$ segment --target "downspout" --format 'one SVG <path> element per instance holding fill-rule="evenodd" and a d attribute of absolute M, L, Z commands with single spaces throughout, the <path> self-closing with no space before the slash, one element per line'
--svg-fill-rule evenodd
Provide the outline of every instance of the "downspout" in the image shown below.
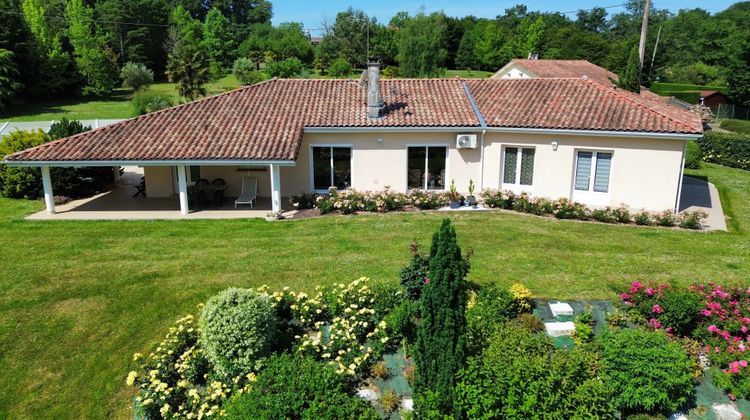
<path fill-rule="evenodd" d="M 484 189 L 483 185 L 484 177 L 484 136 L 486 132 L 486 128 L 482 130 L 482 131 L 480 139 L 480 175 L 479 182 L 480 192 Z"/>
<path fill-rule="evenodd" d="M 682 155 L 681 164 L 679 172 L 678 184 L 677 193 L 675 204 L 675 213 L 678 213 L 681 199 L 681 193 L 682 189 L 684 172 L 684 167 L 686 158 L 686 154 L 687 142 L 690 140 L 684 140 Z"/>
<path fill-rule="evenodd" d="M 487 125 L 485 120 L 466 82 L 462 80 L 462 84 L 466 95 L 482 129 L 480 137 L 480 168 L 479 181 L 480 193 L 484 187 L 483 183 L 484 179 L 484 136 L 487 130 Z"/>

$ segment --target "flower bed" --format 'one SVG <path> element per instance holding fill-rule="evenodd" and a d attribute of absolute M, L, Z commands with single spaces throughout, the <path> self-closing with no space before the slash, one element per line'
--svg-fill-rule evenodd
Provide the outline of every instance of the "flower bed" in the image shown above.
<path fill-rule="evenodd" d="M 597 221 L 602 223 L 633 224 L 644 226 L 679 227 L 686 229 L 699 230 L 703 228 L 703 223 L 707 216 L 704 212 L 697 211 L 675 214 L 670 209 L 659 213 L 643 211 L 633 213 L 625 207 L 615 208 L 610 207 L 593 209 L 565 198 L 554 200 L 538 197 L 532 197 L 525 193 L 518 194 L 505 190 L 485 190 L 480 193 L 480 204 L 487 208 L 502 209 L 543 216 L 552 216 L 559 219 L 572 219 L 586 221 Z M 315 208 L 319 209 L 321 214 L 335 213 L 350 214 L 361 212 L 376 212 L 380 213 L 402 211 L 409 207 L 425 210 L 434 210 L 448 206 L 450 202 L 464 198 L 454 192 L 445 192 L 414 190 L 407 194 L 395 192 L 387 187 L 383 191 L 377 192 L 370 191 L 360 192 L 352 189 L 342 190 L 331 188 L 328 195 L 302 194 L 290 197 L 290 202 L 296 209 L 303 210 Z"/>
<path fill-rule="evenodd" d="M 604 223 L 634 224 L 646 226 L 680 227 L 681 228 L 699 230 L 703 228 L 703 222 L 707 215 L 702 212 L 684 212 L 676 215 L 670 210 L 659 213 L 643 211 L 633 214 L 626 207 L 614 208 L 592 209 L 580 203 L 573 202 L 565 198 L 554 200 L 538 197 L 531 197 L 526 193 L 516 194 L 510 191 L 502 190 L 484 190 L 480 195 L 482 203 L 487 207 L 510 210 L 542 216 L 552 216 L 559 219 L 593 220 Z"/>
<path fill-rule="evenodd" d="M 731 398 L 739 397 L 750 398 L 750 369 L 747 365 L 750 361 L 750 288 L 738 287 L 727 288 L 716 284 L 697 284 L 685 289 L 678 289 L 662 284 L 651 287 L 635 281 L 628 291 L 622 293 L 621 298 L 641 322 L 653 329 L 662 329 L 672 336 L 690 338 L 702 343 L 702 352 L 714 371 L 712 376 L 715 385 L 728 392 Z"/>

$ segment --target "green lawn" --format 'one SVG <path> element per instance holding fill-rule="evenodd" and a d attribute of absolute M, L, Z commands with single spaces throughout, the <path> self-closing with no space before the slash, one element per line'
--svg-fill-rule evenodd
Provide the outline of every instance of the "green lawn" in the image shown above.
<path fill-rule="evenodd" d="M 191 221 L 55 222 L 30 222 L 22 217 L 43 207 L 40 202 L 0 199 L 0 391 L 0 418 L 99 418 L 128 416 L 130 392 L 124 385 L 132 353 L 149 351 L 173 321 L 185 313 L 195 313 L 195 305 L 228 286 L 258 286 L 262 284 L 312 291 L 316 285 L 348 281 L 364 276 L 395 283 L 399 269 L 409 259 L 409 243 L 415 239 L 426 246 L 445 213 L 409 213 L 336 217 L 269 223 L 262 220 Z M 686 284 L 695 281 L 740 282 L 750 279 L 750 243 L 747 232 L 750 222 L 750 172 L 709 165 L 693 174 L 706 176 L 719 187 L 730 221 L 730 233 L 710 233 L 560 221 L 502 212 L 452 214 L 462 247 L 475 249 L 470 280 L 481 283 L 524 283 L 538 296 L 561 298 L 613 298 L 630 280 L 665 281 Z"/>

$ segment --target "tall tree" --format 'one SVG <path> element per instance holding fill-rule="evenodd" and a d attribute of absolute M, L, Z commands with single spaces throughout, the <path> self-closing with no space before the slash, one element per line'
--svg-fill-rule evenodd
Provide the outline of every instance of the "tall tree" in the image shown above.
<path fill-rule="evenodd" d="M 170 82 L 176 83 L 179 95 L 189 100 L 193 100 L 206 94 L 205 84 L 211 80 L 211 61 L 203 43 L 202 34 L 202 26 L 199 21 L 191 17 L 188 11 L 180 6 L 173 11 L 170 21 L 172 25 L 169 30 L 167 44 L 168 58 L 166 74 Z"/>
<path fill-rule="evenodd" d="M 444 73 L 445 58 L 447 54 L 443 46 L 446 29 L 445 16 L 441 13 L 435 13 L 428 15 L 421 12 L 412 18 L 406 21 L 404 27 L 398 32 L 398 59 L 402 74 L 406 77 L 437 77 Z"/>
<path fill-rule="evenodd" d="M 203 45 L 213 62 L 225 68 L 229 67 L 233 63 L 235 56 L 235 46 L 231 31 L 229 20 L 223 15 L 219 9 L 214 7 L 208 13 L 203 24 Z"/>
<path fill-rule="evenodd" d="M 606 18 L 607 14 L 606 9 L 600 7 L 596 7 L 590 10 L 579 10 L 577 13 L 576 25 L 581 29 L 585 31 L 597 33 L 601 33 L 607 30 L 607 20 Z"/>
<path fill-rule="evenodd" d="M 93 20 L 93 10 L 83 4 L 82 0 L 68 0 L 66 7 L 66 13 L 69 26 L 68 36 L 73 49 L 77 69 L 86 81 L 83 87 L 83 94 L 104 95 L 110 93 L 115 87 L 118 81 L 116 68 L 114 64 L 114 56 L 106 45 L 106 39 L 97 28 Z"/>
<path fill-rule="evenodd" d="M 32 43 L 31 47 L 36 62 L 32 64 L 35 72 L 35 82 L 33 86 L 28 86 L 32 94 L 40 94 L 49 95 L 59 92 L 72 83 L 67 77 L 70 64 L 70 56 L 63 50 L 61 38 L 47 19 L 45 8 L 41 0 L 23 0 L 21 4 L 23 12 L 23 18 L 32 37 Z"/>
<path fill-rule="evenodd" d="M 10 100 L 15 96 L 16 90 L 22 86 L 18 81 L 18 71 L 14 62 L 13 61 L 13 52 L 0 48 L 0 111 L 4 111 Z"/>
<path fill-rule="evenodd" d="M 622 88 L 636 93 L 640 92 L 640 72 L 639 65 L 640 59 L 638 49 L 638 47 L 634 45 L 631 49 L 626 68 L 624 73 L 620 75 L 618 85 Z"/>
<path fill-rule="evenodd" d="M 117 61 L 120 66 L 124 66 L 126 62 L 140 63 L 145 65 L 157 74 L 163 74 L 166 63 L 166 55 L 163 48 L 167 32 L 164 26 L 169 23 L 170 7 L 166 0 L 98 0 L 95 5 L 95 15 L 107 38 L 108 45 L 117 55 Z"/>
<path fill-rule="evenodd" d="M 367 43 L 368 25 L 371 32 L 377 21 L 369 20 L 366 14 L 361 10 L 356 10 L 350 7 L 346 11 L 338 13 L 333 24 L 324 23 L 324 35 L 318 50 L 317 58 L 320 66 L 326 67 L 334 59 L 342 55 L 350 63 L 356 67 L 364 67 L 367 62 Z"/>
<path fill-rule="evenodd" d="M 444 219 L 438 232 L 434 234 L 430 253 L 429 274 L 420 297 L 420 321 L 417 333 L 416 349 L 414 355 L 416 368 L 415 373 L 415 389 L 419 396 L 418 400 L 422 410 L 438 410 L 445 414 L 449 414 L 452 403 L 452 395 L 456 374 L 463 366 L 465 361 L 466 297 L 466 283 L 465 278 L 469 270 L 469 263 L 462 255 L 456 240 L 456 233 L 449 219 Z"/>

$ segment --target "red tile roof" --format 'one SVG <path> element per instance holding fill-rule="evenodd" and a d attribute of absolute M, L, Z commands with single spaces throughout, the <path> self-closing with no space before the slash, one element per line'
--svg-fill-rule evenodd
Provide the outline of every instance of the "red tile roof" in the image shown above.
<path fill-rule="evenodd" d="M 273 80 L 149 114 L 52 142 L 7 156 L 7 161 L 90 161 L 103 160 L 126 161 L 175 160 L 296 160 L 305 127 L 479 127 L 480 123 L 464 87 L 468 86 L 489 126 L 496 127 L 557 128 L 580 130 L 606 130 L 671 133 L 701 133 L 700 116 L 643 99 L 635 95 L 580 79 L 492 79 L 465 81 L 458 79 L 399 79 L 380 81 L 385 107 L 383 119 L 367 119 L 365 91 L 357 82 L 348 80 Z"/>
<path fill-rule="evenodd" d="M 542 59 L 536 60 L 516 59 L 507 64 L 504 68 L 511 64 L 515 64 L 531 73 L 538 78 L 580 78 L 585 76 L 593 80 L 601 83 L 607 86 L 612 86 L 612 80 L 618 80 L 618 76 L 614 73 L 596 65 L 586 60 L 546 60 Z"/>
<path fill-rule="evenodd" d="M 698 114 L 675 107 L 662 102 L 650 100 L 633 93 L 584 79 L 486 79 L 467 82 L 488 125 L 492 127 L 512 127 L 581 130 L 632 131 L 664 133 L 702 133 L 702 124 Z"/>

